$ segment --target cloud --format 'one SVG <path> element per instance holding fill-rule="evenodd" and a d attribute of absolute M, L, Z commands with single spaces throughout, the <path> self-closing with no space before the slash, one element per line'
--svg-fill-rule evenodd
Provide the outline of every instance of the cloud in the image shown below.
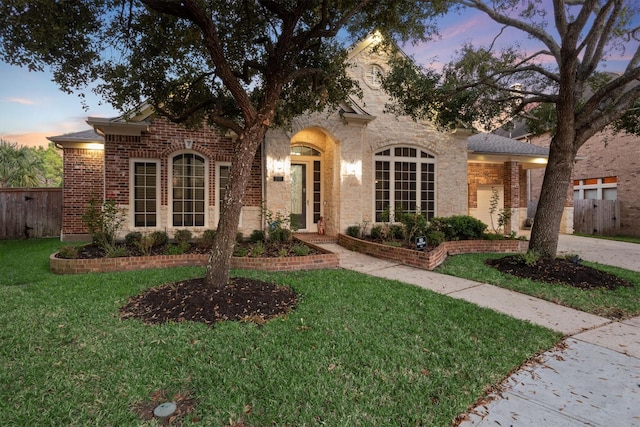
<path fill-rule="evenodd" d="M 16 134 L 12 134 L 0 135 L 0 139 L 23 146 L 27 146 L 32 147 L 42 146 L 46 147 L 50 141 L 45 138 L 53 135 L 49 133 L 39 132 L 34 132 L 32 133 Z"/>
<path fill-rule="evenodd" d="M 20 98 L 11 97 L 7 98 L 4 98 L 3 101 L 11 103 L 14 103 L 24 105 L 34 105 L 38 104 L 34 101 L 29 99 L 24 98 Z"/>

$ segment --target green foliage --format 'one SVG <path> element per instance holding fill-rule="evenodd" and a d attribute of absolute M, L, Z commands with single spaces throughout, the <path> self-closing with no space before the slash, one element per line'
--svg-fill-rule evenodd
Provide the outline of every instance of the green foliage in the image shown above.
<path fill-rule="evenodd" d="M 540 256 L 537 252 L 533 250 L 529 250 L 529 251 L 522 253 L 518 254 L 518 258 L 528 266 L 535 266 L 538 261 L 539 261 L 540 257 Z"/>
<path fill-rule="evenodd" d="M 235 239 L 237 243 L 241 243 L 245 241 L 244 236 L 242 232 L 237 232 L 236 235 L 236 239 Z"/>
<path fill-rule="evenodd" d="M 180 255 L 185 253 L 189 248 L 189 243 L 187 242 L 181 242 L 179 243 L 173 244 L 169 244 L 166 249 L 166 254 L 169 255 Z"/>
<path fill-rule="evenodd" d="M 233 256 L 238 257 L 246 257 L 249 253 L 249 248 L 242 246 L 236 246 L 234 249 Z"/>
<path fill-rule="evenodd" d="M 482 238 L 487 226 L 486 224 L 475 218 L 465 215 L 456 215 L 458 216 L 442 217 L 437 217 L 432 219 L 431 224 L 431 229 L 437 231 L 443 232 L 447 240 L 463 240 L 478 239 Z"/>
<path fill-rule="evenodd" d="M 216 235 L 216 231 L 211 229 L 208 229 L 203 232 L 201 237 L 196 240 L 196 244 L 199 248 L 204 249 L 209 249 L 213 248 L 215 235 Z"/>
<path fill-rule="evenodd" d="M 384 239 L 386 234 L 383 232 L 383 228 L 380 224 L 376 226 L 372 227 L 370 234 L 371 239 L 378 241 L 380 241 Z"/>
<path fill-rule="evenodd" d="M 251 249 L 250 253 L 252 257 L 259 257 L 263 255 L 265 251 L 265 247 L 263 242 L 261 241 L 257 241 L 259 242 L 254 243 Z"/>
<path fill-rule="evenodd" d="M 264 231 L 260 230 L 253 230 L 249 238 L 250 242 L 266 241 L 266 237 Z"/>
<path fill-rule="evenodd" d="M 263 207 L 262 213 L 268 227 L 268 241 L 274 243 L 282 243 L 290 241 L 292 237 L 291 222 L 291 216 L 286 216 L 279 212 L 275 213 Z"/>
<path fill-rule="evenodd" d="M 126 247 L 121 245 L 115 245 L 111 246 L 107 246 L 103 248 L 105 252 L 105 257 L 109 258 L 113 258 L 124 257 L 129 256 L 129 253 Z"/>
<path fill-rule="evenodd" d="M 310 251 L 310 249 L 307 245 L 301 244 L 295 244 L 292 249 L 293 249 L 294 254 L 297 256 L 304 256 L 309 255 Z"/>
<path fill-rule="evenodd" d="M 361 229 L 359 225 L 352 225 L 347 227 L 346 231 L 346 235 L 352 237 L 356 238 L 360 238 L 361 237 L 361 233 L 360 231 Z"/>
<path fill-rule="evenodd" d="M 169 240 L 168 234 L 164 231 L 155 231 L 150 234 L 152 238 L 154 247 L 164 246 L 168 244 Z"/>
<path fill-rule="evenodd" d="M 426 234 L 427 241 L 429 245 L 436 247 L 445 241 L 446 239 L 444 232 L 435 230 L 431 230 L 433 231 L 428 231 Z"/>
<path fill-rule="evenodd" d="M 0 140 L 0 187 L 35 187 L 40 186 L 40 175 L 43 165 L 42 161 L 35 153 L 33 149 L 25 146 L 18 146 L 18 144 Z"/>
<path fill-rule="evenodd" d="M 411 213 L 413 212 L 405 212 L 398 208 L 395 213 L 395 219 L 404 225 L 404 230 L 403 234 L 406 242 L 414 241 L 417 236 L 425 236 L 430 225 L 427 217 L 419 212 Z"/>
<path fill-rule="evenodd" d="M 95 197 L 91 197 L 88 203 L 88 206 L 82 216 L 83 221 L 87 227 L 92 240 L 92 243 L 104 250 L 107 254 L 112 253 L 117 253 L 116 246 L 116 240 L 117 234 L 125 220 L 124 212 L 117 206 L 114 200 L 107 200 L 103 203 Z"/>
<path fill-rule="evenodd" d="M 128 232 L 125 236 L 124 241 L 127 246 L 134 246 L 138 244 L 142 238 L 142 233 L 137 231 L 131 231 L 133 232 Z"/>
<path fill-rule="evenodd" d="M 66 245 L 66 246 L 61 247 L 58 252 L 58 256 L 61 258 L 66 259 L 74 259 L 78 257 L 78 248 L 75 246 L 70 245 Z"/>
<path fill-rule="evenodd" d="M 176 230 L 174 234 L 174 239 L 177 244 L 180 245 L 184 243 L 188 243 L 192 240 L 193 235 L 191 231 L 186 229 L 179 229 L 181 230 Z"/>
<path fill-rule="evenodd" d="M 498 205 L 500 200 L 500 196 L 498 191 L 496 188 L 492 188 L 492 194 L 490 200 L 490 207 L 489 212 L 491 220 L 491 224 L 493 229 L 496 234 L 498 233 L 507 225 L 511 218 L 511 210 L 502 208 L 498 209 Z M 494 215 L 497 215 L 497 228 L 494 224 Z"/>

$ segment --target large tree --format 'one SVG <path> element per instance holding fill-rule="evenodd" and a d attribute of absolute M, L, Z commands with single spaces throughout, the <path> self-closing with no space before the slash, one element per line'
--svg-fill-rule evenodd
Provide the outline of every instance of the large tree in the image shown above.
<path fill-rule="evenodd" d="M 224 286 L 228 283 L 230 263 L 243 199 L 252 161 L 269 127 L 286 125 L 296 115 L 334 106 L 358 89 L 346 72 L 346 48 L 342 37 L 348 35 L 354 40 L 376 29 L 391 40 L 424 40 L 431 29 L 430 20 L 440 12 L 444 1 L 296 0 L 3 0 L 0 10 L 0 54 L 4 61 L 38 70 L 49 66 L 62 91 L 81 91 L 98 81 L 97 92 L 118 109 L 125 111 L 136 107 L 142 100 L 151 103 L 157 113 L 188 126 L 212 125 L 237 133 L 228 186 L 206 275 L 207 285 Z"/>
<path fill-rule="evenodd" d="M 37 154 L 35 150 L 26 146 L 20 146 L 16 143 L 0 140 L 0 188 L 5 187 L 33 187 L 41 185 L 41 177 L 43 169 L 43 160 Z"/>
<path fill-rule="evenodd" d="M 564 205 L 576 155 L 580 147 L 596 133 L 608 129 L 640 133 L 639 119 L 640 115 L 640 46 L 640 28 L 633 25 L 639 9 L 637 3 L 620 0 L 554 0 L 550 2 L 501 0 L 490 1 L 460 0 L 453 3 L 482 12 L 497 24 L 496 36 L 488 46 L 463 45 L 456 58 L 441 70 L 418 67 L 399 57 L 397 67 L 385 80 L 385 86 L 399 103 L 389 106 L 390 110 L 416 117 L 430 116 L 443 127 L 455 127 L 463 123 L 492 129 L 518 117 L 527 121 L 531 130 L 551 133 L 550 151 L 531 236 L 529 248 L 544 257 L 555 258 L 557 251 L 558 237 Z M 618 73 L 604 73 L 603 68 L 606 60 L 624 58 L 627 65 Z M 498 44 L 506 36 L 510 41 L 528 39 L 538 43 L 534 51 L 526 51 L 516 43 Z"/>

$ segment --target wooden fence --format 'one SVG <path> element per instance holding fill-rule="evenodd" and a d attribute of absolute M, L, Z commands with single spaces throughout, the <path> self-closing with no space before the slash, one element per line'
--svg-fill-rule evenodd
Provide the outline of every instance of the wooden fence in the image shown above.
<path fill-rule="evenodd" d="M 611 200 L 590 200 L 574 200 L 574 232 L 582 234 L 609 235 L 616 235 L 620 233 L 620 202 Z"/>
<path fill-rule="evenodd" d="M 60 236 L 62 217 L 62 188 L 0 188 L 0 239 L 34 238 Z"/>

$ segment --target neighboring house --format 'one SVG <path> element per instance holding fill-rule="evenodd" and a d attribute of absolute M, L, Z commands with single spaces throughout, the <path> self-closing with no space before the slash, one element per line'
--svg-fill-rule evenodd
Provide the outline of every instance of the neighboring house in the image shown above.
<path fill-rule="evenodd" d="M 522 151 L 530 145 L 504 139 L 512 145 L 500 148 L 495 139 L 479 139 L 474 146 L 467 146 L 468 131 L 443 132 L 427 121 L 415 122 L 406 117 L 396 117 L 383 112 L 388 99 L 381 87 L 379 76 L 387 70 L 387 57 L 371 48 L 376 39 L 368 37 L 350 50 L 351 76 L 359 81 L 363 94 L 362 99 L 346 101 L 339 110 L 306 115 L 295 118 L 289 130 L 271 129 L 255 158 L 252 177 L 244 199 L 239 229 L 245 235 L 264 227 L 263 208 L 273 213 L 292 217 L 301 232 L 316 232 L 318 219 L 323 218 L 328 235 L 344 232 L 350 225 L 383 221 L 385 211 L 400 206 L 406 211 L 420 211 L 429 217 L 472 214 L 485 217 L 487 188 L 502 187 L 505 207 L 515 212 L 513 226 L 522 224 L 523 178 L 528 168 L 541 166 L 546 152 L 535 153 Z M 88 237 L 81 217 L 91 196 L 113 199 L 125 210 L 127 219 L 121 232 L 163 230 L 171 234 L 178 229 L 188 229 L 196 233 L 217 227 L 219 208 L 232 158 L 233 136 L 223 136 L 211 129 L 192 131 L 155 116 L 151 108 L 143 108 L 134 115 L 112 119 L 90 118 L 86 121 L 96 130 L 48 138 L 64 149 L 64 195 L 62 240 L 83 240 Z"/>
<path fill-rule="evenodd" d="M 563 223 L 566 229 L 561 231 L 572 233 L 573 229 L 573 201 L 581 199 L 616 200 L 620 201 L 620 235 L 640 236 L 640 137 L 625 133 L 615 134 L 609 131 L 604 131 L 589 139 L 578 151 L 578 160 L 574 165 L 572 177 L 573 185 L 568 188 Z M 508 133 L 501 134 L 542 147 L 548 148 L 552 137 L 548 133 L 537 137 L 529 134 L 524 123 L 519 123 Z M 545 171 L 541 170 L 531 172 L 531 184 L 530 199 L 536 202 L 539 196 Z"/>

